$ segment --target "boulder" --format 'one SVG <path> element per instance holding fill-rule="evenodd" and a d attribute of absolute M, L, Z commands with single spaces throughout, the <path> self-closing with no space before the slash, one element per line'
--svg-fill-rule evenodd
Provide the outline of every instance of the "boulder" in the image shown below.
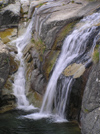
<path fill-rule="evenodd" d="M 39 71 L 40 70 L 36 69 L 32 72 L 31 81 L 31 85 L 32 89 L 39 93 L 43 95 L 44 92 L 46 87 L 46 81 L 44 77 Z"/>
<path fill-rule="evenodd" d="M 1 28 L 10 27 L 18 26 L 18 24 L 20 17 L 20 4 L 21 3 L 17 2 L 14 4 L 10 4 L 7 6 L 1 9 L 0 14 L 0 26 Z"/>

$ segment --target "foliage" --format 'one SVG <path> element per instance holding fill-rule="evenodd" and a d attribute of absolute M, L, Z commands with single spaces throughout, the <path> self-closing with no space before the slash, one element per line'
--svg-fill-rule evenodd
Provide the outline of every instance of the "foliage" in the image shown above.
<path fill-rule="evenodd" d="M 34 39 L 33 37 L 31 41 L 34 43 L 36 49 L 39 53 L 40 58 L 39 56 L 41 62 L 43 59 L 43 55 L 46 49 L 46 47 L 43 41 L 39 38 L 38 40 L 34 40 Z"/>
<path fill-rule="evenodd" d="M 43 2 L 45 3 L 41 3 L 36 6 L 37 8 L 42 6 L 43 5 L 47 3 L 48 2 Z"/>
<path fill-rule="evenodd" d="M 99 61 L 99 49 L 97 47 L 94 51 L 92 58 L 92 59 L 94 63 L 98 63 Z"/>

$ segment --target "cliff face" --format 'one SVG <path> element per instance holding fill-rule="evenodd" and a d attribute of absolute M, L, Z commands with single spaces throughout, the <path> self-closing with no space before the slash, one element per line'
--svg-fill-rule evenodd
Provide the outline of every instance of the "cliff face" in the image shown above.
<path fill-rule="evenodd" d="M 92 134 L 96 134 L 100 133 L 100 127 L 99 129 L 100 121 L 100 89 L 99 91 L 100 83 L 100 74 L 99 76 L 100 70 L 100 63 L 99 63 L 95 65 L 94 65 L 92 69 L 92 72 L 90 74 L 86 87 L 83 98 L 82 106 L 81 119 L 82 130 L 82 134 L 87 134 L 91 133 Z"/>
<path fill-rule="evenodd" d="M 100 48 L 97 47 L 96 50 L 97 48 L 96 52 L 97 50 L 96 54 L 97 52 L 95 59 L 94 58 L 95 63 L 92 68 L 90 73 L 89 78 L 86 85 L 84 93 L 82 102 L 81 115 L 80 117 L 81 121 L 82 130 L 82 134 L 87 134 L 91 133 L 92 134 L 96 134 L 100 133 L 100 126 L 99 128 L 100 122 L 100 89 L 99 91 L 100 85 L 100 55 L 99 57 L 100 53 Z M 100 41 L 99 42 L 98 40 L 97 45 L 100 45 Z M 95 56 L 95 52 L 94 50 L 94 54 Z"/>

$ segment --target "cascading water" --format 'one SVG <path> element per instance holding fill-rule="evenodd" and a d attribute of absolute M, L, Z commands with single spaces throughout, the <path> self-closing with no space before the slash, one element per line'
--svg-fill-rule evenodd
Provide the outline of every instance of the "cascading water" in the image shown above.
<path fill-rule="evenodd" d="M 61 117 L 64 119 L 65 118 L 65 114 L 66 102 L 68 97 L 68 93 L 70 89 L 70 86 L 73 80 L 73 77 L 67 79 L 66 83 L 65 84 L 67 84 L 66 93 L 63 91 L 62 92 L 60 95 L 60 101 L 58 102 L 56 102 L 55 98 L 56 93 L 57 83 L 59 77 L 65 68 L 76 59 L 85 53 L 87 48 L 89 38 L 94 31 L 95 33 L 95 31 L 97 27 L 96 25 L 100 22 L 100 13 L 94 13 L 93 15 L 86 17 L 80 21 L 82 22 L 80 23 L 84 23 L 82 27 L 78 29 L 76 29 L 67 37 L 66 38 L 63 45 L 61 53 L 55 67 L 49 82 L 47 88 L 44 98 L 43 103 L 41 108 L 40 113 L 44 113 L 49 114 L 47 113 L 52 113 L 53 105 L 54 105 L 56 109 L 56 113 Z M 91 49 L 90 48 L 90 53 L 93 52 L 93 46 L 95 46 L 95 40 L 94 43 L 89 46 Z M 62 91 L 64 87 L 64 85 L 63 84 L 63 86 Z M 98 32 L 95 34 L 98 34 L 99 30 Z"/>
<path fill-rule="evenodd" d="M 95 46 L 97 38 L 98 38 L 99 34 L 100 27 L 96 26 L 100 21 L 100 13 L 93 13 L 95 14 L 86 17 L 81 20 L 80 22 L 82 25 L 82 27 L 75 29 L 70 35 L 66 37 L 62 47 L 61 53 L 57 61 L 55 66 L 51 77 L 48 84 L 47 88 L 42 105 L 42 106 L 39 113 L 35 113 L 30 115 L 25 116 L 26 118 L 37 119 L 46 118 L 50 116 L 50 117 L 52 116 L 55 121 L 60 122 L 66 121 L 65 111 L 66 107 L 66 103 L 68 100 L 68 96 L 71 86 L 73 82 L 73 76 L 67 77 L 63 84 L 63 87 L 59 90 L 58 88 L 57 90 L 57 85 L 58 79 L 61 75 L 65 68 L 72 63 L 79 62 L 79 63 L 81 62 L 85 64 L 86 64 L 91 60 L 91 56 Z M 89 58 L 84 59 L 84 55 L 85 55 Z M 53 110 L 54 107 L 54 112 Z M 80 59 L 80 62 L 79 61 Z M 57 91 L 58 90 L 60 91 Z"/>
<path fill-rule="evenodd" d="M 17 100 L 17 108 L 20 109 L 27 110 L 34 109 L 34 106 L 30 105 L 26 97 L 25 92 L 25 67 L 24 63 L 22 50 L 23 50 L 26 45 L 30 42 L 31 38 L 32 30 L 34 19 L 34 14 L 33 17 L 28 27 L 27 28 L 26 32 L 20 37 L 14 41 L 12 43 L 16 44 L 17 50 L 18 48 L 18 53 L 16 58 L 20 61 L 20 65 L 16 75 L 15 75 L 13 87 L 13 91 L 15 96 L 16 96 Z"/>

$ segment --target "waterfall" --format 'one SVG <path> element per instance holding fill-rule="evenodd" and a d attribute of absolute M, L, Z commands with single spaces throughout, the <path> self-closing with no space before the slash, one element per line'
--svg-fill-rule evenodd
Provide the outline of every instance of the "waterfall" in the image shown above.
<path fill-rule="evenodd" d="M 40 113 L 51 114 L 53 111 L 53 107 L 54 105 L 56 110 L 56 114 L 57 114 L 64 119 L 65 117 L 65 113 L 66 103 L 68 99 L 68 95 L 72 81 L 73 81 L 73 77 L 67 79 L 64 84 L 61 92 L 60 93 L 60 101 L 58 102 L 55 100 L 57 84 L 58 79 L 61 74 L 66 67 L 71 64 L 74 60 L 79 58 L 81 56 L 86 52 L 88 47 L 90 49 L 88 53 L 90 52 L 91 54 L 93 51 L 93 49 L 95 45 L 95 37 L 93 40 L 92 44 L 88 44 L 91 34 L 96 31 L 97 27 L 96 25 L 100 22 L 100 13 L 93 13 L 95 14 L 86 17 L 82 19 L 80 23 L 82 23 L 83 26 L 80 28 L 75 29 L 70 35 L 66 37 L 62 47 L 61 53 L 58 60 L 57 61 L 51 77 L 48 84 L 44 98 L 40 112 Z M 65 84 L 67 85 L 66 89 L 66 93 L 65 90 L 63 91 Z M 97 35 L 99 32 L 99 31 L 95 34 Z M 90 46 L 87 46 L 88 45 Z"/>
<path fill-rule="evenodd" d="M 16 95 L 17 101 L 17 107 L 18 109 L 29 110 L 34 109 L 34 106 L 29 104 L 29 103 L 26 97 L 25 90 L 25 81 L 26 83 L 25 76 L 25 67 L 24 63 L 22 50 L 23 50 L 26 45 L 30 42 L 31 38 L 32 30 L 34 19 L 34 14 L 32 18 L 32 19 L 27 28 L 26 32 L 21 36 L 12 42 L 12 43 L 16 44 L 17 50 L 18 48 L 18 53 L 16 58 L 20 61 L 20 65 L 18 70 L 16 74 L 14 79 L 13 90 L 15 97 Z"/>

